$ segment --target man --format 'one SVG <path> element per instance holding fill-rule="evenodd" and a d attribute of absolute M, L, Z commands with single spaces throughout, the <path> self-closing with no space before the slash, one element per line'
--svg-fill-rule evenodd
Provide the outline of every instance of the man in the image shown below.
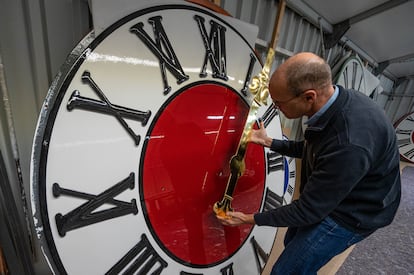
<path fill-rule="evenodd" d="M 399 155 L 394 128 L 381 108 L 369 98 L 359 92 L 332 85 L 330 68 L 323 59 L 311 53 L 299 53 L 289 59 L 278 68 L 272 76 L 269 85 L 270 94 L 276 106 L 289 118 L 309 117 L 304 135 L 305 141 L 290 141 L 276 140 L 268 137 L 262 122 L 259 130 L 254 130 L 250 137 L 250 142 L 260 144 L 285 155 L 302 159 L 300 197 L 290 204 L 263 213 L 247 214 L 239 212 L 227 212 L 228 218 L 217 217 L 224 225 L 235 226 L 245 223 L 281 227 L 288 227 L 285 239 L 285 248 L 272 270 L 272 274 L 314 274 L 333 257 L 355 243 L 359 242 L 379 228 L 391 223 L 399 206 L 401 192 L 399 162 Z"/>

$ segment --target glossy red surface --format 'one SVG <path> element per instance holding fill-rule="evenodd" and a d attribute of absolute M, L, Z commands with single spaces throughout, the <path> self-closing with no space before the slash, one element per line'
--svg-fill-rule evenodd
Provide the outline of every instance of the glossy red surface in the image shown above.
<path fill-rule="evenodd" d="M 217 220 L 212 209 L 215 202 L 222 199 L 229 176 L 229 160 L 236 153 L 239 140 L 242 133 L 249 108 L 236 92 L 216 84 L 202 84 L 188 89 L 175 98 L 164 110 L 157 120 L 151 133 L 146 149 L 142 176 L 144 200 L 149 222 L 159 240 L 170 254 L 186 264 L 193 265 L 208 265 L 220 262 L 234 253 L 247 238 L 253 226 L 228 227 L 221 225 Z M 252 213 L 259 211 L 263 194 L 265 177 L 264 155 L 263 148 L 253 144 L 249 144 L 246 155 L 246 169 L 244 174 L 240 177 L 233 196 L 233 208 L 237 211 Z"/>

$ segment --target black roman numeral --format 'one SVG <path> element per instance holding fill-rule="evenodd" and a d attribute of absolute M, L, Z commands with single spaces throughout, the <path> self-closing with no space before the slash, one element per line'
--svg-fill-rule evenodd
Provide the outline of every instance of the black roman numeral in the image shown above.
<path fill-rule="evenodd" d="M 410 138 L 408 138 L 404 139 L 398 140 L 398 145 L 400 148 L 411 144 Z"/>
<path fill-rule="evenodd" d="M 296 172 L 294 169 L 293 171 L 289 171 L 289 178 L 295 178 L 296 174 Z M 292 157 L 289 157 L 288 162 L 289 165 L 296 159 Z"/>
<path fill-rule="evenodd" d="M 69 100 L 66 108 L 70 111 L 76 108 L 107 114 L 114 116 L 133 139 L 136 145 L 138 145 L 140 141 L 140 136 L 135 134 L 124 119 L 125 118 L 136 120 L 141 122 L 144 127 L 148 121 L 148 120 L 151 115 L 151 111 L 144 112 L 112 104 L 105 95 L 92 78 L 89 71 L 85 71 L 82 76 L 82 81 L 90 86 L 100 99 L 100 100 L 91 99 L 91 98 L 82 97 L 79 91 L 74 91 L 71 96 Z"/>
<path fill-rule="evenodd" d="M 397 134 L 405 135 L 409 135 L 411 134 L 411 130 L 405 130 L 397 128 L 396 131 Z"/>
<path fill-rule="evenodd" d="M 64 237 L 67 232 L 75 229 L 118 217 L 129 214 L 134 214 L 135 216 L 138 212 L 136 200 L 132 198 L 131 202 L 126 202 L 113 199 L 128 188 L 133 189 L 134 187 L 134 173 L 131 173 L 128 177 L 98 195 L 94 195 L 80 192 L 63 188 L 57 183 L 53 183 L 53 195 L 57 198 L 64 195 L 87 200 L 88 201 L 64 215 L 60 213 L 56 214 L 55 218 L 59 235 Z M 110 204 L 114 206 L 113 208 L 97 211 L 95 210 L 105 204 Z"/>
<path fill-rule="evenodd" d="M 266 190 L 265 201 L 264 203 L 262 212 L 268 211 L 272 209 L 275 209 L 283 205 L 283 197 L 278 195 L 272 191 L 268 188 Z"/>
<path fill-rule="evenodd" d="M 278 110 L 275 106 L 273 102 L 267 109 L 261 118 L 264 123 L 264 126 L 267 127 L 273 119 L 274 117 L 278 115 Z"/>
<path fill-rule="evenodd" d="M 342 74 L 343 74 L 344 78 L 344 87 L 349 88 L 350 88 L 348 84 L 348 67 L 346 67 Z"/>
<path fill-rule="evenodd" d="M 409 116 L 404 120 L 406 120 L 412 122 L 414 122 L 414 119 L 412 115 L 411 115 Z"/>
<path fill-rule="evenodd" d="M 362 84 L 363 76 L 361 75 L 359 75 L 359 79 L 357 79 L 357 75 L 358 70 L 359 66 L 357 63 L 353 63 L 353 71 L 352 84 L 352 88 L 357 89 L 355 90 L 360 90 Z M 357 86 L 356 82 L 358 80 L 358 84 Z"/>
<path fill-rule="evenodd" d="M 225 267 L 221 269 L 220 270 L 222 275 L 234 275 L 233 267 L 233 263 L 231 263 Z"/>
<path fill-rule="evenodd" d="M 156 275 L 161 274 L 162 270 L 168 266 L 167 262 L 160 257 L 151 245 L 147 238 L 145 234 L 143 234 L 140 241 L 123 257 L 106 273 L 106 275 L 125 274 L 135 274 L 142 275 L 151 274 Z"/>
<path fill-rule="evenodd" d="M 357 63 L 352 63 L 352 68 L 349 66 L 346 67 L 342 74 L 343 74 L 344 83 L 344 87 L 349 88 L 353 88 L 357 90 L 359 90 L 362 84 L 363 77 L 359 75 L 359 79 L 357 79 L 357 74 L 359 66 Z M 351 82 L 349 82 L 349 78 L 351 75 Z"/>
<path fill-rule="evenodd" d="M 293 195 L 294 189 L 291 185 L 288 185 L 287 190 L 287 192 L 291 195 Z"/>
<path fill-rule="evenodd" d="M 248 69 L 244 83 L 244 85 L 241 91 L 244 96 L 247 96 L 248 93 L 247 92 L 249 83 L 251 79 L 252 73 L 254 66 L 254 65 L 256 61 L 255 55 L 251 53 L 250 56 L 250 61 Z"/>
<path fill-rule="evenodd" d="M 185 81 L 189 79 L 189 76 L 185 74 L 175 53 L 161 22 L 163 18 L 160 16 L 156 16 L 148 19 L 148 21 L 152 26 L 155 40 L 152 39 L 143 28 L 145 26 L 141 21 L 130 28 L 130 32 L 135 33 L 154 55 L 158 58 L 160 66 L 164 88 L 164 94 L 168 94 L 170 92 L 171 88 L 168 83 L 166 75 L 166 68 L 176 79 L 178 85 Z"/>
<path fill-rule="evenodd" d="M 260 274 L 262 273 L 265 265 L 268 260 L 269 256 L 269 254 L 265 252 L 255 239 L 253 236 L 250 240 L 252 244 L 253 248 L 259 273 Z"/>
<path fill-rule="evenodd" d="M 414 156 L 414 148 L 404 153 L 404 157 L 405 156 L 410 159 L 412 159 Z"/>
<path fill-rule="evenodd" d="M 206 51 L 203 65 L 200 73 L 200 77 L 207 77 L 206 68 L 209 61 L 212 69 L 212 76 L 215 78 L 219 78 L 224 80 L 228 80 L 226 69 L 226 55 L 225 34 L 226 28 L 223 26 L 212 20 L 210 22 L 211 27 L 210 31 L 210 35 L 208 35 L 205 26 L 205 19 L 199 15 L 195 15 L 194 18 L 197 22 L 203 41 L 204 46 Z"/>
<path fill-rule="evenodd" d="M 271 152 L 267 152 L 266 157 L 267 155 L 267 162 L 268 174 L 270 174 L 272 172 L 283 170 L 284 170 L 284 157 L 278 153 L 273 151 Z"/>

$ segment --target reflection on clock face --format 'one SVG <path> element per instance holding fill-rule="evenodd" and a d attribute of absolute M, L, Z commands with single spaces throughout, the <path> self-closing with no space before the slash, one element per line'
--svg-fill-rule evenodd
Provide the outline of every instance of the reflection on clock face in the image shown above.
<path fill-rule="evenodd" d="M 212 209 L 215 202 L 222 199 L 230 173 L 229 160 L 236 152 L 252 99 L 247 87 L 252 75 L 257 74 L 261 68 L 253 50 L 233 24 L 214 13 L 190 4 L 180 5 L 163 5 L 139 10 L 116 22 L 95 38 L 87 37 L 70 56 L 61 73 L 52 86 L 41 112 L 37 129 L 32 160 L 32 183 L 35 225 L 40 237 L 42 248 L 54 272 L 65 274 L 257 274 L 261 272 L 272 247 L 276 228 L 254 226 L 226 227 L 218 222 Z M 235 210 L 250 213 L 271 209 L 290 202 L 293 193 L 295 173 L 293 161 L 252 143 L 247 147 L 245 172 L 239 179 L 233 195 L 232 205 Z M 268 134 L 276 138 L 282 138 L 278 113 L 268 98 L 268 105 L 259 109 L 258 115 L 265 123 Z"/>
<path fill-rule="evenodd" d="M 246 239 L 250 233 L 252 226 L 232 227 L 222 227 L 214 217 L 212 206 L 222 198 L 230 174 L 229 162 L 237 147 L 248 111 L 248 106 L 235 91 L 220 84 L 200 83 L 198 85 L 185 89 L 170 101 L 154 121 L 154 127 L 150 132 L 143 157 L 142 195 L 149 222 L 161 245 L 165 247 L 170 254 L 183 262 L 198 265 L 208 265 L 222 261 L 234 253 Z M 250 146 L 246 161 L 247 171 L 239 180 L 234 198 L 234 208 L 250 213 L 259 211 L 264 188 L 265 168 L 263 149 L 258 146 Z"/>

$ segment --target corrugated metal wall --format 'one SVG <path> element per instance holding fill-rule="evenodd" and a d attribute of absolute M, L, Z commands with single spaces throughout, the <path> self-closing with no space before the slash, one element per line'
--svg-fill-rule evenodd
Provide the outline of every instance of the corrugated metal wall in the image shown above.
<path fill-rule="evenodd" d="M 15 201 L 17 208 L 21 210 L 21 224 L 25 225 L 25 232 L 32 222 L 30 215 L 25 216 L 23 208 L 30 213 L 30 200 L 29 196 L 30 184 L 30 160 L 33 137 L 40 109 L 49 87 L 60 67 L 65 61 L 66 57 L 90 28 L 88 2 L 83 0 L 41 0 L 37 1 L 15 0 L 0 0 L 0 153 L 5 163 L 5 167 L 9 180 L 14 199 L 10 198 L 9 204 Z M 32 242 L 34 249 L 31 253 L 34 261 L 37 274 L 47 274 L 47 267 L 36 243 L 37 241 L 33 231 L 33 235 L 28 234 L 19 238 L 25 238 Z"/>

